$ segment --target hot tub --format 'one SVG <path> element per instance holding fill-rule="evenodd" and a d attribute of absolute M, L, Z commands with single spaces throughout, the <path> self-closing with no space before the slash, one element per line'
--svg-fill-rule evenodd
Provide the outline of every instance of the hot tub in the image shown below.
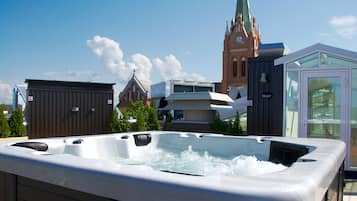
<path fill-rule="evenodd" d="M 41 139 L 18 142 L 9 142 L 0 144 L 0 200 L 110 200 L 133 201 L 188 201 L 192 200 L 221 201 L 305 201 L 342 200 L 343 166 L 345 155 L 345 144 L 341 141 L 325 139 L 293 139 L 277 137 L 235 137 L 211 134 L 173 132 L 155 132 L 128 133 L 105 135 Z"/>

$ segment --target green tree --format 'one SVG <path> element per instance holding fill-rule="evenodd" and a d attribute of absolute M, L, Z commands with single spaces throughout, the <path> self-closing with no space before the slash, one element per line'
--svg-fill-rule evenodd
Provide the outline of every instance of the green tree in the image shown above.
<path fill-rule="evenodd" d="M 10 111 L 10 109 L 11 109 L 9 105 L 1 104 L 0 105 L 0 111 Z"/>
<path fill-rule="evenodd" d="M 157 114 L 154 107 L 152 106 L 148 108 L 148 130 L 158 130 L 160 129 L 160 125 L 158 121 Z"/>
<path fill-rule="evenodd" d="M 112 122 L 111 120 L 110 126 L 112 130 L 112 131 L 117 132 L 118 132 L 118 128 L 117 130 L 119 123 L 118 113 L 115 109 L 113 112 L 112 118 Z"/>
<path fill-rule="evenodd" d="M 131 127 L 133 131 L 143 131 L 148 130 L 147 127 L 147 121 L 146 123 L 145 118 L 146 114 L 141 112 L 137 112 L 139 113 L 136 113 L 135 117 L 136 121 L 133 125 L 132 123 L 132 127 Z"/>
<path fill-rule="evenodd" d="M 136 101 L 138 102 L 132 102 L 131 104 L 123 114 L 128 117 L 132 117 L 136 119 L 136 123 L 131 124 L 131 131 L 138 131 L 155 130 L 159 130 L 160 126 L 158 121 L 153 102 L 150 106 L 146 105 L 145 105 L 140 101 Z"/>
<path fill-rule="evenodd" d="M 137 120 L 136 121 L 135 123 L 131 124 L 131 130 L 134 131 L 142 131 L 146 130 L 146 121 L 145 123 L 146 115 L 146 109 L 144 104 L 140 101 L 135 101 L 137 102 L 132 102 L 126 112 L 127 112 L 128 117 L 132 117 Z"/>
<path fill-rule="evenodd" d="M 165 123 L 171 123 L 173 119 L 173 117 L 171 113 L 172 112 L 168 112 L 166 116 Z"/>
<path fill-rule="evenodd" d="M 19 109 L 15 109 L 12 113 L 12 114 L 9 121 L 9 125 L 11 133 L 11 137 L 12 136 L 16 137 L 25 136 L 25 132 L 26 134 L 24 123 L 23 125 L 24 117 L 23 112 Z"/>
<path fill-rule="evenodd" d="M 219 115 L 216 115 L 213 119 L 211 126 L 212 131 L 216 133 L 222 133 L 226 132 L 227 127 L 226 123 L 219 118 Z"/>
<path fill-rule="evenodd" d="M 112 118 L 111 127 L 113 132 L 126 132 L 130 131 L 130 124 L 127 119 L 125 115 L 123 115 L 123 117 L 119 119 L 118 116 L 118 112 L 115 110 L 114 109 Z"/>
<path fill-rule="evenodd" d="M 2 109 L 0 107 L 0 137 L 3 137 L 4 138 L 9 136 L 10 134 L 10 130 L 7 119 L 6 118 L 4 114 Z"/>
<path fill-rule="evenodd" d="M 226 134 L 233 135 L 241 135 L 242 133 L 242 129 L 240 123 L 240 116 L 238 112 L 237 111 L 236 117 L 233 119 L 229 120 L 227 129 Z"/>
<path fill-rule="evenodd" d="M 228 122 L 220 120 L 219 116 L 215 116 L 212 122 L 211 127 L 212 131 L 216 133 L 218 133 L 230 135 L 242 135 L 242 128 L 240 124 L 240 116 L 238 112 L 237 111 L 236 117 L 232 119 L 231 118 Z"/>

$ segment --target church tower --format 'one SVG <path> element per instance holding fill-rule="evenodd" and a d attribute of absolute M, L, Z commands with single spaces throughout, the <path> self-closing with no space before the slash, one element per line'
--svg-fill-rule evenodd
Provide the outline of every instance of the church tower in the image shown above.
<path fill-rule="evenodd" d="M 260 36 L 258 30 L 255 19 L 251 17 L 250 12 L 249 0 L 237 0 L 236 12 L 235 17 L 231 21 L 229 25 L 227 21 L 225 36 L 224 39 L 223 62 L 222 74 L 221 93 L 228 93 L 231 88 L 234 87 L 246 86 L 248 78 L 248 57 L 258 57 L 258 49 L 261 42 Z"/>

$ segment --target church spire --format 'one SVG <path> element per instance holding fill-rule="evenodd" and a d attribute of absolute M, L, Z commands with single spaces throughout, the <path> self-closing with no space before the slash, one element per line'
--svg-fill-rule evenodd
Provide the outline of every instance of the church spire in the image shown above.
<path fill-rule="evenodd" d="M 136 73 L 136 69 L 134 68 L 133 70 L 132 79 L 136 78 L 136 74 L 134 73 Z"/>
<path fill-rule="evenodd" d="M 228 21 L 226 21 L 226 30 L 225 34 L 228 35 L 229 35 L 229 31 L 230 33 L 229 28 Z"/>
<path fill-rule="evenodd" d="M 250 33 L 252 30 L 252 24 L 251 20 L 250 9 L 249 0 L 237 0 L 236 13 L 235 17 L 237 22 L 237 20 L 240 16 L 241 17 L 243 22 L 244 22 L 244 27 L 247 33 Z"/>

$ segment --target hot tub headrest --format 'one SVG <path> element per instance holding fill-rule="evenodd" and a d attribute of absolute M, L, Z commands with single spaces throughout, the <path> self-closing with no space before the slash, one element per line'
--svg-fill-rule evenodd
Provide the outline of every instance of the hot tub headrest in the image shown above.
<path fill-rule="evenodd" d="M 307 147 L 302 145 L 293 144 L 275 141 L 271 141 L 270 150 L 269 161 L 276 163 L 280 163 L 286 166 L 290 166 L 295 162 L 296 162 L 298 158 L 308 153 L 309 151 Z"/>
<path fill-rule="evenodd" d="M 133 135 L 134 137 L 136 146 L 143 146 L 148 145 L 151 141 L 151 135 L 149 134 L 137 134 Z"/>
<path fill-rule="evenodd" d="M 38 151 L 47 151 L 48 149 L 48 145 L 44 143 L 40 142 L 18 142 L 20 143 L 16 143 L 11 146 L 16 146 L 21 147 L 28 148 Z"/>

